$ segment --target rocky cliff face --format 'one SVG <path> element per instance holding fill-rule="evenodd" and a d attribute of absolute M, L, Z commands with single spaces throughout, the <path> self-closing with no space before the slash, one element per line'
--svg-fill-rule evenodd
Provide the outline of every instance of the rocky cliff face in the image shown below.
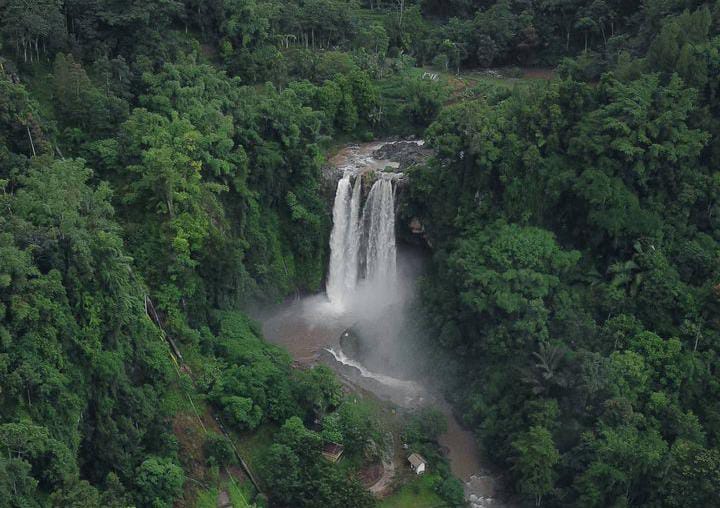
<path fill-rule="evenodd" d="M 403 199 L 403 194 L 407 188 L 408 182 L 406 175 L 414 166 L 423 164 L 434 154 L 433 150 L 426 148 L 422 142 L 414 141 L 401 141 L 379 147 L 373 154 L 375 158 L 392 162 L 397 168 L 390 170 L 404 175 L 397 181 L 396 192 L 396 203 L 401 204 Z M 419 218 L 400 214 L 397 221 L 399 239 L 404 242 L 420 246 L 432 247 Z"/>
<path fill-rule="evenodd" d="M 373 152 L 373 157 L 379 160 L 386 160 L 398 165 L 392 171 L 403 173 L 415 165 L 424 163 L 427 159 L 433 155 L 433 151 L 425 147 L 423 141 L 400 141 L 386 144 L 385 144 Z"/>

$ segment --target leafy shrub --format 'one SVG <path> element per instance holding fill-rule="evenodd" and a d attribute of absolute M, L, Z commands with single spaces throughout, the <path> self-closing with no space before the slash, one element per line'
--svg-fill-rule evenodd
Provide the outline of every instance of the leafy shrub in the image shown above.
<path fill-rule="evenodd" d="M 169 508 L 173 505 L 173 501 L 181 494 L 185 478 L 182 468 L 169 459 L 156 457 L 151 457 L 143 462 L 137 470 L 135 482 L 137 489 L 137 499 L 139 505 L 155 508 Z"/>
<path fill-rule="evenodd" d="M 209 464 L 221 466 L 226 466 L 235 463 L 236 460 L 235 453 L 231 444 L 225 436 L 212 432 L 207 435 L 204 445 L 204 450 Z"/>

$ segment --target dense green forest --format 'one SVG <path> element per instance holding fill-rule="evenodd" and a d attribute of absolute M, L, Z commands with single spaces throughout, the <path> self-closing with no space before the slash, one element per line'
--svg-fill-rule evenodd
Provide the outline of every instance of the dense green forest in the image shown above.
<path fill-rule="evenodd" d="M 250 432 L 267 423 L 278 428 L 271 450 L 259 463 L 271 506 L 361 507 L 375 504 L 354 475 L 321 460 L 322 442 L 344 442 L 349 455 L 367 456 L 366 442 L 382 433 L 363 407 L 350 404 L 329 369 L 293 370 L 289 355 L 263 341 L 258 326 L 241 312 L 249 305 L 322 290 L 326 270 L 332 196 L 321 180 L 326 151 L 341 143 L 397 135 L 423 135 L 438 155 L 412 171 L 401 209 L 405 219 L 420 218 L 433 253 L 432 267 L 423 282 L 422 301 L 436 352 L 445 356 L 453 401 L 493 461 L 506 470 L 520 502 L 551 506 L 719 507 L 720 477 L 720 122 L 720 4 L 690 0 L 361 0 L 0 0 L 0 507 L 192 506 L 193 479 L 173 418 L 192 399 L 208 405 L 233 432 Z M 494 66 L 516 75 L 520 66 L 557 68 L 555 80 L 528 84 L 488 81 L 457 91 L 452 74 Z M 211 433 L 203 443 L 210 477 L 236 460 L 221 433 Z M 410 424 L 408 440 L 425 447 L 438 432 L 421 416 Z M 457 485 L 448 480 L 437 488 L 451 506 L 462 504 Z M 424 69 L 443 74 L 441 80 L 423 79 Z"/>
<path fill-rule="evenodd" d="M 483 97 L 446 108 L 427 132 L 427 140 L 439 151 L 435 162 L 412 173 L 407 214 L 421 217 L 434 249 L 433 273 L 425 280 L 424 299 L 438 347 L 453 354 L 458 384 L 451 392 L 488 452 L 511 473 L 517 493 L 551 506 L 718 506 L 720 481 L 720 247 L 718 148 L 718 20 L 707 5 L 665 16 L 647 46 L 642 42 L 649 29 L 640 29 L 626 44 L 645 51 L 620 53 L 613 69 L 596 80 L 587 68 L 603 63 L 584 55 L 560 65 L 561 79 L 543 87 L 483 90 Z"/>

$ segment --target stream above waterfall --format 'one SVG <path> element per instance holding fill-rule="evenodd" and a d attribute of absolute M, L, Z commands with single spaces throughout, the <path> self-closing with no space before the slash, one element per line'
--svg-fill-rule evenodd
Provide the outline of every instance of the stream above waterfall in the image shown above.
<path fill-rule="evenodd" d="M 473 434 L 461 426 L 438 388 L 422 372 L 432 364 L 432 359 L 422 360 L 423 346 L 414 341 L 412 333 L 408 333 L 408 310 L 415 293 L 415 282 L 422 272 L 426 256 L 411 247 L 396 244 L 396 183 L 402 178 L 401 163 L 384 156 L 391 151 L 387 142 L 348 146 L 331 160 L 337 185 L 333 208 L 333 229 L 330 242 L 331 256 L 325 293 L 289 302 L 262 318 L 264 334 L 268 340 L 286 348 L 297 363 L 303 365 L 323 363 L 331 367 L 349 384 L 404 409 L 432 406 L 442 411 L 448 421 L 448 431 L 440 437 L 440 444 L 446 450 L 453 474 L 465 484 L 466 496 L 472 507 L 502 506 L 495 496 L 495 480 L 483 463 Z M 411 142 L 420 147 L 422 142 Z"/>

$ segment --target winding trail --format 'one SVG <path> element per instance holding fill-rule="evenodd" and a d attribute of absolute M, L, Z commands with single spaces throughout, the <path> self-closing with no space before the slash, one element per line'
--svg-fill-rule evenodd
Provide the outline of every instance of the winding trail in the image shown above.
<path fill-rule="evenodd" d="M 371 486 L 367 489 L 376 496 L 381 497 L 386 494 L 395 477 L 396 469 L 396 465 L 395 461 L 396 457 L 392 456 L 387 457 L 388 453 L 384 453 L 382 458 L 383 472 L 382 476 Z M 392 450 L 395 450 L 395 445 L 393 442 Z"/>

